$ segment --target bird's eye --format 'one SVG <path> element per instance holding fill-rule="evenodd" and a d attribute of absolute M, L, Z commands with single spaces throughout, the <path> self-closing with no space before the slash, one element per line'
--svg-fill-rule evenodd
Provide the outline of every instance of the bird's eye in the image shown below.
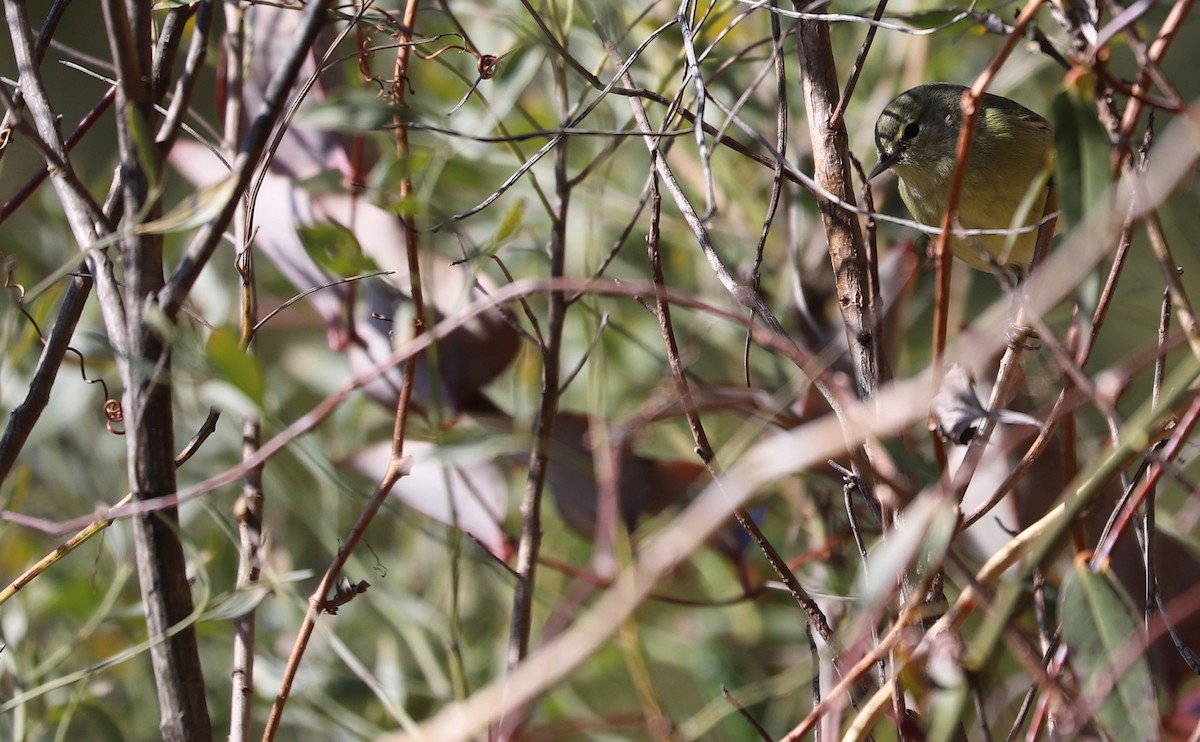
<path fill-rule="evenodd" d="M 915 138 L 919 134 L 920 126 L 918 122 L 911 122 L 904 128 L 902 136 L 903 139 L 908 140 Z"/>

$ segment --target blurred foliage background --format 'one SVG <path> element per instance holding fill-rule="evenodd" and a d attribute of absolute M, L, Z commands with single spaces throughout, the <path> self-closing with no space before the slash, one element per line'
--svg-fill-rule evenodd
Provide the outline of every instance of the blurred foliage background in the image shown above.
<path fill-rule="evenodd" d="M 441 1 L 420 3 L 404 108 L 389 99 L 403 2 L 332 13 L 318 50 L 332 59 L 288 126 L 270 172 L 295 191 L 263 191 L 259 240 L 297 233 L 309 259 L 331 279 L 404 267 L 404 245 L 385 233 L 319 229 L 339 220 L 268 221 L 267 214 L 305 211 L 278 195 L 352 197 L 386 212 L 411 214 L 432 301 L 458 308 L 514 279 L 546 279 L 556 219 L 565 218 L 565 277 L 623 282 L 637 297 L 582 289 L 566 313 L 560 357 L 565 381 L 553 446 L 531 625 L 534 647 L 545 644 L 605 594 L 615 571 L 636 563 L 641 545 L 663 532 L 708 481 L 679 405 L 653 306 L 645 238 L 651 221 L 643 198 L 651 166 L 626 98 L 603 94 L 546 41 L 551 34 L 579 65 L 607 85 L 614 77 L 597 25 L 627 58 L 636 85 L 697 110 L 676 12 L 669 3 Z M 428 393 L 408 430 L 432 464 L 484 466 L 475 485 L 502 499 L 487 528 L 461 514 L 432 518 L 416 508 L 453 490 L 449 472 L 389 499 L 342 572 L 368 591 L 322 617 L 304 656 L 278 735 L 282 739 L 366 739 L 407 730 L 506 675 L 520 504 L 541 394 L 543 356 L 531 340 L 532 323 L 517 302 L 505 306 L 523 333 L 506 363 L 503 350 L 482 342 L 445 352 L 438 363 L 470 368 L 497 357 L 503 370 L 477 389 L 450 384 Z M 692 552 L 600 649 L 492 734 L 532 740 L 617 739 L 746 740 L 760 738 L 722 692 L 779 739 L 812 710 L 810 686 L 820 676 L 825 694 L 838 680 L 827 649 L 811 652 L 803 614 L 735 523 L 720 531 L 720 541 Z M 311 592 L 358 516 L 383 470 L 363 460 L 368 448 L 391 440 L 396 401 L 354 393 L 311 433 L 292 440 L 265 467 L 263 574 L 257 586 L 237 586 L 239 489 L 224 487 L 181 507 L 180 535 L 188 558 L 213 734 L 225 735 L 231 712 L 232 619 L 253 607 L 258 615 L 252 728 L 260 730 L 277 691 Z M 0 605 L 0 738 L 19 739 L 152 739 L 158 736 L 157 702 L 127 524 L 123 520 L 86 542 Z M 180 489 L 237 466 L 243 454 L 240 418 L 261 417 L 265 440 L 302 417 L 354 375 L 347 339 L 367 326 L 366 294 L 380 277 L 326 290 L 333 315 L 305 301 L 283 304 L 316 284 L 298 285 L 277 262 L 258 256 L 255 290 L 264 316 L 249 363 L 211 340 L 219 330 L 237 337 L 241 320 L 232 228 L 169 331 L 177 443 L 190 439 L 215 405 L 224 411 L 215 431 L 179 471 Z M 669 146 L 668 160 L 696 210 L 703 211 L 710 176 L 715 208 L 705 224 L 729 272 L 748 285 L 757 271 L 761 295 L 791 333 L 835 369 L 846 342 L 815 197 L 786 182 L 757 260 L 774 174 L 769 167 L 708 139 L 706 164 L 685 121 Z M 733 466 L 755 444 L 826 414 L 808 379 L 783 355 L 755 346 L 747 353 L 748 313 L 720 286 L 691 229 L 665 196 L 661 250 L 666 286 L 704 307 L 675 308 L 679 351 L 720 465 Z M 769 6 L 727 0 L 683 7 L 692 14 L 707 94 L 724 106 L 737 104 L 735 126 L 712 100 L 705 120 L 767 158 L 781 111 L 787 113 L 786 156 L 801 172 L 811 172 L 812 156 L 792 19 L 781 17 L 782 100 L 774 76 Z M 900 91 L 934 79 L 970 85 L 995 60 L 1007 34 L 984 29 L 1013 21 L 1017 5 L 890 2 L 844 114 L 850 152 L 868 169 L 874 161 L 873 123 L 884 105 Z M 86 384 L 68 355 L 45 410 L 0 488 L 5 511 L 56 522 L 89 515 L 127 493 L 123 441 L 105 430 L 100 384 Z M 843 496 L 843 476 L 822 462 L 756 491 L 750 507 L 767 538 L 813 594 L 835 631 L 853 626 L 868 601 Z M 79 252 L 58 201 L 48 184 L 0 222 L 0 248 L 10 277 L 7 300 L 0 309 L 0 410 L 20 405 Z M 1135 78 L 1141 66 L 1126 38 L 1153 39 L 1177 5 L 1131 4 L 1098 57 L 1065 30 L 1063 13 L 1078 4 L 1045 5 L 989 88 L 1052 118 L 1067 100 L 1095 128 L 1095 87 Z M 1117 379 L 1105 388 L 1117 418 L 1084 392 L 1069 454 L 1081 470 L 1113 448 L 1108 421 L 1129 416 L 1149 399 L 1164 277 L 1140 228 L 1084 373 L 1094 381 Z M 888 313 L 883 340 L 897 380 L 920 375 L 930 365 L 935 287 L 922 236 L 901 225 L 879 222 L 879 269 Z M 993 666 L 968 669 L 979 703 L 961 719 L 966 735 L 1002 737 L 1017 718 L 1022 696 L 1033 686 L 1050 716 L 1073 732 L 1118 738 L 1102 716 L 1076 716 L 1056 705 L 1064 694 L 1084 707 L 1080 678 L 1056 666 L 1054 692 L 1003 651 Z M 100 101 L 114 72 L 98 9 L 76 2 L 67 11 L 42 67 L 67 132 Z M 245 17 L 247 37 L 288 43 L 301 3 L 224 2 L 182 138 L 221 147 L 229 56 L 225 44 L 233 8 L 254 11 Z M 1160 582 L 1190 583 L 1199 513 L 1194 468 L 1183 462 L 1161 483 L 1157 527 L 1175 539 L 1179 559 L 1159 562 Z M 1187 290 L 1199 273 L 1197 192 L 1189 174 L 1158 207 L 1167 242 Z M 973 330 L 1000 336 L 1003 325 L 980 326 L 985 309 L 1008 301 L 996 279 L 956 264 L 948 308 L 952 338 Z M 625 441 L 620 513 L 638 527 L 612 546 L 586 527 L 595 525 L 597 472 L 612 469 L 602 441 Z M 1200 37 L 1190 14 L 1182 21 L 1160 73 L 1175 89 L 1154 93 L 1189 105 L 1200 95 Z M 113 112 L 104 114 L 71 153 L 72 166 L 98 200 L 113 179 L 116 137 Z M 914 494 L 937 487 L 939 470 L 923 421 L 881 442 Z M 836 74 L 844 86 L 867 31 L 871 6 L 836 0 L 819 8 L 840 20 L 829 24 Z M 1114 234 L 1099 265 L 1054 280 L 1073 281 L 1072 295 L 1044 318 L 1062 343 L 1077 311 L 1090 316 L 1112 261 Z M 84 359 L 86 378 L 120 386 L 98 306 L 90 301 L 71 342 Z M 948 548 L 974 570 L 1035 517 L 987 517 Z M 1040 656 L 1038 639 L 1057 627 L 1054 604 L 1072 553 L 1095 548 L 1095 535 L 1078 534 L 1043 578 L 1049 614 L 1019 613 L 1019 631 Z M 1062 387 L 1062 374 L 1048 349 L 1024 354 L 1026 384 L 1017 405 L 1043 420 Z M 1183 736 L 1195 733 L 1195 684 L 1159 672 L 1150 699 L 1161 734 L 1183 716 Z M 62 542 L 64 537 L 5 522 L 0 569 L 6 583 Z M 937 725 L 932 671 L 905 678 L 912 717 L 902 724 L 885 713 L 871 727 L 879 740 Z M 15 132 L 3 150 L 0 202 L 9 202 L 42 164 L 38 151 Z M 1031 475 L 1020 492 L 1044 511 L 1060 499 L 1064 476 Z M 410 335 L 411 305 L 389 303 L 383 318 L 382 343 Z M 551 153 L 498 191 L 549 137 L 563 131 L 563 183 Z M 168 168 L 163 201 L 168 211 L 198 191 L 197 182 Z M 907 217 L 890 179 L 872 183 L 876 209 Z M 166 234 L 166 262 L 175 265 L 192 232 L 184 227 Z M 861 504 L 853 509 L 871 549 L 879 549 L 880 529 Z M 274 57 L 260 49 L 241 60 L 249 74 L 270 74 Z M 986 492 L 1014 461 L 982 468 L 972 486 Z M 900 613 L 900 588 L 874 623 L 883 634 Z M 1085 164 L 1108 179 L 1109 146 L 1105 140 Z M 1175 321 L 1169 368 L 1191 354 Z M 527 311 L 547 328 L 545 293 L 530 294 Z M 496 75 L 479 80 L 479 54 L 499 57 Z M 6 86 L 19 75 L 6 45 L 0 64 Z M 408 126 L 411 150 L 397 157 L 396 122 Z M 830 711 L 827 740 L 856 712 Z M 1160 133 L 1187 114 L 1155 111 Z M 858 632 L 847 658 L 861 657 L 872 637 Z M 334 35 L 361 10 L 354 31 L 333 48 Z M 295 151 L 320 164 L 323 172 L 302 172 Z M 666 107 L 645 100 L 653 124 L 662 122 Z M 947 598 L 964 590 L 964 580 L 947 577 Z M 960 630 L 966 643 L 981 631 L 978 619 Z M 861 703 L 879 682 L 871 673 L 858 694 Z M 1046 44 L 1071 62 L 1068 70 L 1045 53 Z M 1123 7 L 1102 7 L 1102 29 Z M 1126 584 L 1142 621 L 1138 583 Z M 402 201 L 399 182 L 410 177 L 412 198 Z M 569 508 L 582 509 L 583 527 L 570 523 Z M 1067 189 L 1085 175 L 1059 173 Z"/>

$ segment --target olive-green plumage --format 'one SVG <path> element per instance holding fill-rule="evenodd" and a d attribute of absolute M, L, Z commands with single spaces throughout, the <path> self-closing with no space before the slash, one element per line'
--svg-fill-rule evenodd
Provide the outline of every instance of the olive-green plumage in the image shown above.
<path fill-rule="evenodd" d="M 1049 124 L 1041 116 L 1006 98 L 985 93 L 967 164 L 958 209 L 958 221 L 963 229 L 1009 230 L 1015 227 L 1036 225 L 1042 219 L 1047 196 L 1053 188 L 1050 180 L 1054 161 L 1053 138 Z M 898 96 L 885 107 L 876 124 L 875 137 L 879 160 L 869 177 L 890 169 L 897 173 L 902 200 L 919 223 L 939 227 L 947 206 L 956 162 L 955 153 L 962 121 L 961 102 L 965 87 L 943 83 L 920 85 Z M 1031 262 L 1036 242 L 1037 230 L 1020 233 L 953 237 L 950 244 L 954 254 L 976 269 L 991 271 L 995 266 L 982 255 L 984 251 L 1005 270 L 1023 275 Z"/>

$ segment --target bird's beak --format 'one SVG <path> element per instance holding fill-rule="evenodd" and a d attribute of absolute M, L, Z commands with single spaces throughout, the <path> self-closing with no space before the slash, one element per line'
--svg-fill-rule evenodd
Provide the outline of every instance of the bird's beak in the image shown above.
<path fill-rule="evenodd" d="M 880 174 L 890 168 L 895 161 L 897 157 L 896 155 L 887 155 L 881 151 L 879 154 L 879 159 L 867 176 L 868 181 L 872 180 Z"/>

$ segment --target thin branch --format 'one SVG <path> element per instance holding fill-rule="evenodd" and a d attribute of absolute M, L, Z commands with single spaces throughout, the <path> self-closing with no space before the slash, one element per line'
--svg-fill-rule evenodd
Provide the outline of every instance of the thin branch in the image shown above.
<path fill-rule="evenodd" d="M 179 311 L 191 288 L 218 245 L 256 168 L 272 132 L 283 110 L 288 94 L 295 82 L 317 36 L 324 24 L 330 0 L 313 0 L 306 5 L 304 19 L 292 44 L 266 89 L 261 106 L 242 142 L 230 174 L 231 182 L 229 193 L 219 211 L 194 236 L 178 266 L 157 298 L 159 307 L 168 318 L 173 318 Z"/>
<path fill-rule="evenodd" d="M 528 655 L 533 621 L 533 602 L 537 565 L 542 536 L 541 507 L 547 476 L 551 438 L 557 415 L 562 384 L 562 342 L 567 309 L 567 296 L 562 292 L 552 292 L 548 298 L 545 340 L 541 348 L 542 367 L 540 401 L 533 432 L 534 440 L 528 459 L 528 471 L 520 504 L 521 526 L 515 567 L 518 577 L 513 596 L 507 654 L 507 667 L 511 673 Z M 568 239 L 567 225 L 572 193 L 568 166 L 569 140 L 563 139 L 556 148 L 554 166 L 555 198 L 548 246 L 551 281 L 565 276 Z M 554 93 L 560 118 L 569 116 L 565 67 L 561 63 L 553 66 Z M 514 716 L 499 720 L 498 739 L 504 741 L 513 739 L 527 715 L 519 710 Z"/>
<path fill-rule="evenodd" d="M 72 277 L 59 309 L 58 317 L 45 343 L 32 377 L 28 384 L 24 401 L 12 411 L 0 441 L 0 484 L 6 479 L 29 436 L 49 401 L 51 391 L 92 286 L 91 277 L 84 273 L 76 273 Z"/>
<path fill-rule="evenodd" d="M 264 742 L 274 739 L 282 719 L 283 712 L 301 662 L 315 629 L 316 621 L 322 612 L 334 613 L 344 599 L 330 597 L 348 559 L 396 483 L 411 468 L 411 459 L 403 454 L 413 389 L 417 358 L 415 354 L 405 360 L 405 370 L 398 397 L 388 467 L 375 491 L 341 545 L 319 584 L 309 599 L 309 607 L 288 660 L 278 694 L 272 707 L 263 735 Z M 422 340 L 433 335 L 425 332 L 425 311 L 418 254 L 417 236 L 409 212 L 403 215 L 410 282 L 410 293 L 414 307 L 414 339 Z M 410 45 L 402 44 L 397 51 L 396 76 L 392 92 L 398 107 L 403 104 L 407 82 Z M 407 0 L 402 31 L 410 40 L 419 0 Z M 397 154 L 402 158 L 408 155 L 407 131 L 398 129 L 396 142 Z M 407 175 L 401 180 L 400 197 L 402 203 L 408 201 L 412 193 L 411 175 Z M 254 452 L 249 452 L 247 458 L 254 459 Z"/>

